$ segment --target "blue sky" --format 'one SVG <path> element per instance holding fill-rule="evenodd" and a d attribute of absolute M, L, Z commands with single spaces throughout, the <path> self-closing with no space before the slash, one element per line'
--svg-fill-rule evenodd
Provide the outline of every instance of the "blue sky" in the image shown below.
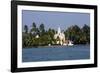
<path fill-rule="evenodd" d="M 39 27 L 39 26 L 42 22 L 45 26 L 46 30 L 50 28 L 57 30 L 58 26 L 59 27 L 63 30 L 64 30 L 71 26 L 76 24 L 77 25 L 80 27 L 81 27 L 85 24 L 90 25 L 90 14 L 88 13 L 82 13 L 68 12 L 53 12 L 41 11 L 27 10 L 22 10 L 22 24 L 23 26 L 26 25 L 30 28 L 31 27 L 33 22 L 35 22 L 37 27 Z"/>

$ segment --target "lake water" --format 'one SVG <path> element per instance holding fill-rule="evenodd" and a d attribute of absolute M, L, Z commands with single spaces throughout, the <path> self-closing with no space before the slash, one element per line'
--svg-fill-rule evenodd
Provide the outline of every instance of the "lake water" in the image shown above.
<path fill-rule="evenodd" d="M 37 48 L 23 48 L 22 51 L 22 62 L 30 62 L 45 61 L 51 61 L 66 60 L 74 60 L 85 59 L 89 59 L 90 57 L 90 45 L 75 45 L 73 46 L 67 46 L 53 47 L 46 47 L 42 48 L 44 47 L 40 48 L 41 47 Z"/>

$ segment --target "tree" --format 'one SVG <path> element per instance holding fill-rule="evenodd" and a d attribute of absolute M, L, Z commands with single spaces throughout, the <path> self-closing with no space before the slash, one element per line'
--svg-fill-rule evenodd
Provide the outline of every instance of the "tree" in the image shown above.
<path fill-rule="evenodd" d="M 48 35 L 51 35 L 49 36 L 53 39 L 55 32 L 55 30 L 50 28 L 49 27 L 48 33 L 47 31 Z"/>
<path fill-rule="evenodd" d="M 28 32 L 28 27 L 26 24 L 24 27 L 24 31 L 26 32 L 22 32 L 23 36 L 22 34 L 23 39 L 22 37 L 23 42 L 22 40 L 22 45 L 24 48 L 26 47 L 30 47 L 45 46 L 49 44 L 54 45 L 55 45 L 56 41 L 60 39 L 59 38 L 58 36 L 57 39 L 54 39 L 55 32 L 56 34 L 57 32 L 57 31 L 53 29 L 49 28 L 48 30 L 45 30 L 45 28 L 44 24 L 41 24 L 38 28 L 34 22 L 33 23 L 31 27 L 33 27 L 29 30 L 32 32 Z M 84 24 L 85 25 L 81 28 L 77 25 L 70 26 L 69 28 L 64 31 L 65 35 L 65 37 L 68 41 L 69 40 L 73 41 L 74 44 L 85 44 L 90 43 L 90 27 L 88 25 Z M 34 37 L 38 34 L 39 36 L 39 38 Z"/>
<path fill-rule="evenodd" d="M 44 25 L 45 24 L 41 24 L 39 27 L 40 35 L 43 35 L 45 33 L 45 29 L 43 28 L 45 28 Z"/>
<path fill-rule="evenodd" d="M 80 30 L 82 30 L 82 34 L 84 38 L 86 43 L 90 43 L 90 27 L 88 25 L 84 24 L 83 28 Z"/>
<path fill-rule="evenodd" d="M 66 36 L 67 36 L 69 40 L 75 41 L 73 42 L 76 43 L 77 42 L 78 44 L 79 40 L 80 32 L 80 27 L 79 27 L 76 25 L 70 27 L 66 30 L 65 35 Z"/>
<path fill-rule="evenodd" d="M 86 34 L 90 32 L 90 27 L 87 25 L 85 23 L 82 29 L 82 31 Z"/>
<path fill-rule="evenodd" d="M 31 32 L 34 36 L 35 35 L 37 34 L 37 28 L 35 23 L 34 21 L 32 25 Z"/>
<path fill-rule="evenodd" d="M 35 22 L 33 22 L 32 26 L 35 30 L 36 26 Z"/>
<path fill-rule="evenodd" d="M 28 31 L 28 26 L 26 25 L 25 24 L 24 29 L 24 30 L 27 35 Z"/>

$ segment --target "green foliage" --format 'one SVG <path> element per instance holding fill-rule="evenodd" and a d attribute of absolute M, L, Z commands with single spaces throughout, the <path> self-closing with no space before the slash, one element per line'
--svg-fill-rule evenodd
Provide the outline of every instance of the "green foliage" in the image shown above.
<path fill-rule="evenodd" d="M 32 27 L 30 31 L 34 36 L 37 32 L 37 28 L 35 23 L 33 21 Z"/>
<path fill-rule="evenodd" d="M 22 40 L 23 42 L 22 43 L 23 47 L 34 47 L 43 46 L 47 46 L 49 44 L 53 45 L 57 42 L 56 41 L 54 38 L 54 34 L 58 32 L 56 31 L 55 30 L 50 28 L 51 29 L 45 30 L 45 28 L 44 24 L 41 24 L 38 28 L 34 22 L 33 21 L 32 28 L 31 27 L 30 32 L 28 32 L 29 30 L 28 31 L 28 26 L 26 25 L 25 24 L 24 29 L 25 31 L 23 33 Z M 90 27 L 89 26 L 85 24 L 81 29 L 79 26 L 75 25 L 71 26 L 67 29 L 64 31 L 65 37 L 67 40 L 72 40 L 74 44 L 85 44 L 90 43 Z M 37 35 L 40 37 L 36 38 L 36 36 Z"/>
<path fill-rule="evenodd" d="M 28 33 L 28 26 L 26 24 L 24 27 L 25 33 Z"/>
<path fill-rule="evenodd" d="M 45 28 L 44 25 L 45 24 L 41 24 L 39 28 L 40 33 L 41 37 L 45 32 L 45 29 L 43 28 Z"/>
<path fill-rule="evenodd" d="M 75 45 L 76 44 L 85 44 L 90 43 L 90 27 L 85 24 L 83 27 L 84 28 L 81 28 L 76 25 L 70 27 L 65 31 L 65 35 L 68 39 L 73 41 Z"/>

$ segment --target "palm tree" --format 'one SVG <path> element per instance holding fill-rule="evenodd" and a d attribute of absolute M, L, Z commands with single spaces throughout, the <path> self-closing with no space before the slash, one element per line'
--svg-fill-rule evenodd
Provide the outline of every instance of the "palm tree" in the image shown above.
<path fill-rule="evenodd" d="M 32 27 L 30 31 L 32 34 L 36 34 L 36 25 L 33 21 Z"/>
<path fill-rule="evenodd" d="M 28 32 L 28 26 L 26 25 L 25 24 L 24 28 L 26 35 Z"/>
<path fill-rule="evenodd" d="M 43 35 L 45 31 L 44 27 L 45 29 L 44 24 L 41 24 L 39 27 L 40 35 Z"/>

